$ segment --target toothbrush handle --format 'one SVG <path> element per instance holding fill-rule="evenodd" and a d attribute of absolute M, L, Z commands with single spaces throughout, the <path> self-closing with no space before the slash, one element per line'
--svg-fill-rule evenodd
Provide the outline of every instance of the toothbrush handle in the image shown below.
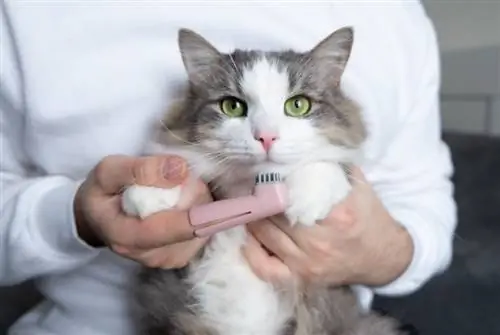
<path fill-rule="evenodd" d="M 222 200 L 199 206 L 192 208 L 189 212 L 189 216 L 190 222 L 193 227 L 193 235 L 200 237 L 209 236 L 221 231 L 234 227 L 238 225 L 245 224 L 272 216 L 284 212 L 286 205 L 286 191 L 283 185 L 278 185 L 261 185 L 256 188 L 255 195 L 238 198 Z"/>

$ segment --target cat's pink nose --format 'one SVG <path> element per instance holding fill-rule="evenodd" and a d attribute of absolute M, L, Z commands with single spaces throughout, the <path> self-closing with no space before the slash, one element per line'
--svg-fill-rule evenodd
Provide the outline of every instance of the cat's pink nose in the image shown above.
<path fill-rule="evenodd" d="M 261 143 L 263 147 L 266 152 L 269 152 L 274 142 L 278 139 L 278 135 L 275 133 L 262 132 L 259 132 L 255 133 L 254 138 Z"/>

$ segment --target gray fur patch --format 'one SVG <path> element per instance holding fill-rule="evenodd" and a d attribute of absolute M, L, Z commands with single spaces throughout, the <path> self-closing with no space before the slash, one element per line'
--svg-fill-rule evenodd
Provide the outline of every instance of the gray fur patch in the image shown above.
<path fill-rule="evenodd" d="M 164 270 L 160 269 L 144 268 L 139 275 L 137 288 L 135 293 L 136 307 L 135 313 L 138 318 L 138 322 L 139 326 L 138 333 L 142 335 L 217 335 L 217 333 L 209 326 L 202 322 L 197 313 L 196 308 L 197 302 L 189 295 L 190 287 L 184 280 L 186 275 L 185 270 Z"/>
<path fill-rule="evenodd" d="M 349 287 L 331 288 L 309 285 L 304 289 L 298 290 L 294 317 L 279 335 L 405 335 L 397 329 L 398 323 L 391 318 L 380 316 L 374 313 L 362 314 L 359 309 L 355 295 Z M 144 269 L 139 276 L 139 283 L 136 294 L 137 307 L 136 314 L 139 318 L 139 334 L 144 335 L 218 335 L 216 331 L 197 314 L 197 303 L 189 294 L 191 287 L 184 281 L 186 271 L 178 270 Z"/>
<path fill-rule="evenodd" d="M 331 288 L 312 286 L 308 286 L 301 294 L 296 310 L 296 322 L 297 326 L 294 332 L 286 335 L 403 335 L 397 328 L 397 324 L 394 320 L 371 313 L 367 315 L 362 314 L 359 310 L 356 298 L 351 289 L 347 287 Z"/>

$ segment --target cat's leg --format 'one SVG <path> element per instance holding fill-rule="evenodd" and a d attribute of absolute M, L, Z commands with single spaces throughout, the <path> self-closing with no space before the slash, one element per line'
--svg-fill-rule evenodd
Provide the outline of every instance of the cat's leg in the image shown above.
<path fill-rule="evenodd" d="M 407 335 L 403 332 L 399 331 L 397 321 L 391 318 L 379 315 L 374 312 L 366 314 L 360 311 L 357 299 L 355 294 L 351 288 L 347 286 L 335 288 L 331 288 L 315 286 L 308 286 L 302 293 L 296 308 L 295 319 L 296 328 L 290 335 Z"/>
<path fill-rule="evenodd" d="M 287 176 L 286 180 L 289 190 L 289 206 L 285 213 L 291 224 L 299 224 L 310 226 L 327 217 L 334 206 L 343 200 L 351 190 L 351 185 L 344 169 L 340 164 L 321 162 L 315 162 L 303 166 Z M 301 295 L 295 314 L 296 329 L 293 335 L 320 335 L 343 334 L 361 315 L 355 294 L 349 287 L 345 287 L 333 289 L 324 287 L 307 286 Z"/>
<path fill-rule="evenodd" d="M 337 288 L 330 288 L 314 286 L 309 286 L 302 293 L 296 308 L 295 319 L 296 328 L 290 335 L 407 335 L 398 330 L 398 324 L 394 319 L 379 315 L 373 312 L 366 314 L 360 312 L 356 296 L 350 287 L 345 286 Z"/>
<path fill-rule="evenodd" d="M 295 313 L 295 322 L 296 326 L 294 330 L 290 335 L 339 335 L 344 333 L 349 327 L 360 315 L 355 295 L 348 287 L 330 288 L 322 286 L 313 285 L 309 285 L 302 290 L 298 298 Z"/>
<path fill-rule="evenodd" d="M 137 216 L 143 218 L 160 211 L 172 209 L 177 204 L 180 199 L 181 191 L 181 186 L 177 186 L 169 189 L 149 186 L 133 185 L 126 188 L 122 195 L 122 209 L 129 215 Z"/>
<path fill-rule="evenodd" d="M 324 219 L 330 212 L 335 204 L 344 199 L 351 190 L 351 186 L 346 174 L 342 166 L 338 164 L 323 162 L 316 162 L 307 164 L 295 170 L 287 176 L 286 181 L 289 191 L 289 206 L 285 213 L 292 225 L 298 223 L 308 226 L 314 225 L 316 221 Z"/>
<path fill-rule="evenodd" d="M 219 335 L 284 335 L 282 330 L 286 327 L 288 321 L 293 315 L 293 308 L 290 300 L 285 297 L 269 283 L 262 280 L 254 274 L 241 252 L 241 248 L 246 240 L 246 231 L 244 227 L 240 226 L 213 235 L 204 252 L 203 257 L 192 265 L 188 280 L 193 286 L 192 294 L 196 299 L 203 318 L 211 321 Z"/>

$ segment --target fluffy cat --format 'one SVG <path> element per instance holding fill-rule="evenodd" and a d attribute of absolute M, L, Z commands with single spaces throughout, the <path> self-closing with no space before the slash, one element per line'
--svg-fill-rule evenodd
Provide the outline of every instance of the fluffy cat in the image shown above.
<path fill-rule="evenodd" d="M 233 197 L 251 194 L 256 172 L 278 172 L 284 177 L 290 192 L 289 205 L 285 213 L 291 224 L 314 225 L 316 221 L 325 218 L 333 206 L 345 197 L 351 188 L 346 168 L 355 159 L 367 135 L 358 105 L 341 92 L 339 83 L 352 48 L 353 32 L 351 28 L 344 28 L 334 32 L 308 52 L 237 50 L 229 54 L 221 53 L 199 34 L 183 28 L 179 32 L 179 47 L 189 79 L 189 89 L 183 102 L 168 114 L 158 138 L 156 152 L 179 154 L 187 159 L 193 173 L 208 182 L 217 198 Z M 214 235 L 199 256 L 182 270 L 143 269 L 139 277 L 137 294 L 140 334 L 152 335 L 400 335 L 393 320 L 376 315 L 361 313 L 350 287 L 334 288 L 306 285 L 278 288 L 257 278 L 248 266 L 240 251 L 246 237 L 245 227 L 237 227 Z M 171 207 L 179 199 L 179 189 L 163 190 L 134 185 L 124 192 L 124 205 L 127 212 L 143 216 Z"/>

